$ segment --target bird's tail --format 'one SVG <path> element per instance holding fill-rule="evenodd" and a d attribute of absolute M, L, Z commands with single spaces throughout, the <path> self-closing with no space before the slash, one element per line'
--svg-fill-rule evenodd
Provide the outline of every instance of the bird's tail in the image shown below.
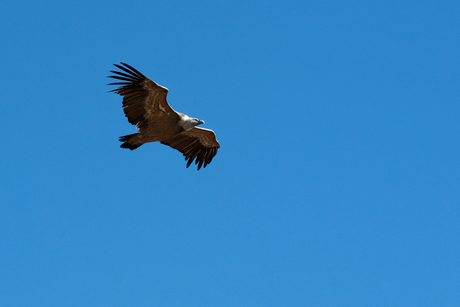
<path fill-rule="evenodd" d="M 119 137 L 119 141 L 124 143 L 119 146 L 122 148 L 127 148 L 131 150 L 133 150 L 143 145 L 143 142 L 141 141 L 139 133 L 133 133 L 135 134 L 131 134 Z"/>

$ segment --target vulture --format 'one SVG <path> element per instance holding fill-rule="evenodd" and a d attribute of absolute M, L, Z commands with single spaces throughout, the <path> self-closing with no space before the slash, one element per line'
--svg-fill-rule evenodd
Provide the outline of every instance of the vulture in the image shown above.
<path fill-rule="evenodd" d="M 121 62 L 121 65 L 113 64 L 121 71 L 110 71 L 114 74 L 108 77 L 123 81 L 107 84 L 120 86 L 111 91 L 123 96 L 123 110 L 129 122 L 137 127 L 139 132 L 119 137 L 122 143 L 120 147 L 134 150 L 145 143 L 158 141 L 179 151 L 183 154 L 187 162 L 186 167 L 190 166 L 194 160 L 198 170 L 205 167 L 210 163 L 220 147 L 213 130 L 196 127 L 205 123 L 202 119 L 192 118 L 171 108 L 166 99 L 168 88 L 159 85 L 128 64 Z"/>

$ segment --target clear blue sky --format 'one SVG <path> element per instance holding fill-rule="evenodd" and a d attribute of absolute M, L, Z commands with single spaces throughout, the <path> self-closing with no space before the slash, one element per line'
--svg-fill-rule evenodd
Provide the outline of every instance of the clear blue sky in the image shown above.
<path fill-rule="evenodd" d="M 5 1 L 0 11 L 2 69 L 0 75 L 2 93 L 0 169 L 0 306 L 460 306 L 460 1 Z M 168 100 L 174 109 L 206 121 L 205 128 L 214 129 L 222 148 L 207 169 L 186 168 L 181 153 L 158 143 L 145 145 L 134 151 L 120 149 L 119 136 L 136 132 L 123 115 L 120 96 L 109 92 L 109 71 L 122 60 L 170 90 Z"/>

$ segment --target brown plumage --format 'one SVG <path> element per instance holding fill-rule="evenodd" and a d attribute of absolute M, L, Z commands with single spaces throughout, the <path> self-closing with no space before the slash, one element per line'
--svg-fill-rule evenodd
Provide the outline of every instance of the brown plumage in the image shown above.
<path fill-rule="evenodd" d="M 124 81 L 110 84 L 121 86 L 111 91 L 123 96 L 123 110 L 130 123 L 137 126 L 138 132 L 133 134 L 123 136 L 118 139 L 123 142 L 120 147 L 134 150 L 145 143 L 158 141 L 180 151 L 187 161 L 188 168 L 194 160 L 198 170 L 202 167 L 206 167 L 212 160 L 220 146 L 213 130 L 195 127 L 205 122 L 195 118 L 191 118 L 184 114 L 173 110 L 167 102 L 166 98 L 168 89 L 157 84 L 132 67 L 124 63 L 120 63 L 123 65 L 113 64 L 122 71 L 110 71 L 115 74 L 109 77 Z"/>

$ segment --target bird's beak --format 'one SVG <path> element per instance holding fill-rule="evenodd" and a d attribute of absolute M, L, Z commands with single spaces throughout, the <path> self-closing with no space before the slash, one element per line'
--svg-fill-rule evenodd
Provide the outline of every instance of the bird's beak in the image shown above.
<path fill-rule="evenodd" d="M 199 121 L 200 124 L 204 124 L 205 122 L 202 120 Z"/>

